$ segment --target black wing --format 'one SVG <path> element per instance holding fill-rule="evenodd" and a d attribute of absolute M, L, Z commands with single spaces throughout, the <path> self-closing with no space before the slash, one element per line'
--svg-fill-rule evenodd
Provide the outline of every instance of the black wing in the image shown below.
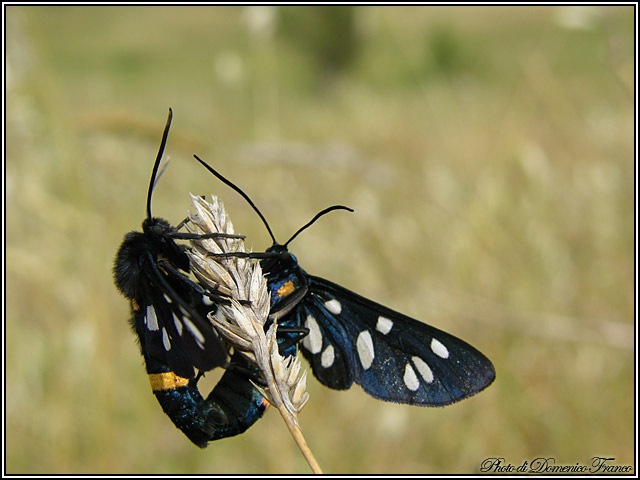
<path fill-rule="evenodd" d="M 150 257 L 145 268 L 149 278 L 149 282 L 141 282 L 143 290 L 139 300 L 139 310 L 133 314 L 136 318 L 136 329 L 140 338 L 141 345 L 148 355 L 161 364 L 168 366 L 181 377 L 190 378 L 194 377 L 194 368 L 204 372 L 227 364 L 227 351 L 210 322 L 205 320 L 207 313 L 217 308 L 215 304 L 201 287 L 179 271 L 174 269 L 168 262 L 161 262 L 157 266 Z"/>
<path fill-rule="evenodd" d="M 491 384 L 495 377 L 494 365 L 480 352 L 465 342 L 447 333 L 394 311 L 319 277 L 308 276 L 309 294 L 292 314 L 297 315 L 299 324 L 309 329 L 309 334 L 301 341 L 301 350 L 312 366 L 313 372 L 321 383 L 335 389 L 348 389 L 354 381 L 373 397 L 383 400 L 425 406 L 442 406 L 456 402 L 479 392 Z"/>

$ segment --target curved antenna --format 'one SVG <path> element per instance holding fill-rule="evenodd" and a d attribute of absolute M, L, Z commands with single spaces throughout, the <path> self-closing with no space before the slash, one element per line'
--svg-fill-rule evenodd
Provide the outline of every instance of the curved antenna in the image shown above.
<path fill-rule="evenodd" d="M 170 107 L 167 121 L 164 129 L 160 146 L 153 168 L 149 186 L 148 190 L 147 205 L 147 218 L 151 218 L 151 200 L 153 191 L 155 186 L 156 176 L 158 171 L 159 165 L 163 155 L 166 144 L 171 123 L 172 119 L 172 110 Z"/>
<path fill-rule="evenodd" d="M 286 248 L 288 244 L 294 240 L 299 234 L 318 220 L 319 218 L 328 213 L 335 210 L 346 210 L 350 212 L 354 212 L 354 209 L 341 205 L 334 205 L 323 210 L 315 215 L 311 220 L 292 235 L 289 239 L 283 246 Z"/>
<path fill-rule="evenodd" d="M 244 192 L 237 186 L 223 176 L 196 155 L 194 154 L 195 159 L 198 161 L 215 176 L 221 181 L 241 195 L 245 199 L 258 215 L 264 224 L 274 244 L 277 244 L 277 242 L 266 219 L 256 206 L 248 196 L 245 192 Z"/>

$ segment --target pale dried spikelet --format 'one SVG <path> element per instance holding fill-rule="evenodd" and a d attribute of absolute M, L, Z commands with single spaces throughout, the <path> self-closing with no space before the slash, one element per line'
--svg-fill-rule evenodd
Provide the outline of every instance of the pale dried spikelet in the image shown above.
<path fill-rule="evenodd" d="M 277 340 L 277 322 L 274 322 L 266 333 L 266 341 L 269 351 L 273 375 L 284 404 L 288 411 L 295 415 L 300 412 L 308 400 L 309 396 L 306 390 L 306 371 L 301 372 L 301 362 L 299 358 L 292 356 L 285 358 L 279 354 Z"/>
<path fill-rule="evenodd" d="M 209 318 L 220 334 L 233 346 L 259 368 L 267 386 L 266 390 L 256 386 L 273 406 L 278 409 L 288 428 L 314 473 L 323 473 L 306 442 L 299 427 L 297 416 L 310 397 L 306 391 L 306 371 L 301 374 L 300 360 L 295 357 L 284 358 L 279 354 L 277 340 L 277 318 L 265 334 L 264 326 L 269 316 L 270 296 L 259 262 L 239 256 L 223 256 L 229 253 L 245 254 L 243 239 L 215 239 L 192 240 L 192 251 L 188 253 L 194 273 L 201 282 L 230 295 L 230 305 L 221 305 L 215 314 L 209 314 Z M 213 195 L 211 205 L 199 197 L 190 195 L 196 212 L 190 216 L 189 230 L 193 233 L 205 234 L 214 233 L 234 233 L 232 225 L 221 202 Z"/>
<path fill-rule="evenodd" d="M 229 293 L 231 297 L 230 305 L 220 305 L 218 314 L 209 317 L 216 328 L 225 339 L 259 368 L 268 386 L 266 390 L 261 390 L 269 402 L 277 407 L 282 406 L 295 417 L 309 399 L 305 390 L 306 373 L 301 374 L 300 360 L 294 357 L 285 359 L 279 353 L 276 338 L 277 321 L 273 323 L 265 335 L 264 326 L 269 314 L 270 296 L 259 262 L 236 256 L 216 256 L 228 253 L 245 253 L 242 239 L 215 239 L 192 240 L 193 250 L 189 253 L 194 273 L 199 280 L 213 289 Z M 221 202 L 213 195 L 211 204 L 199 197 L 190 195 L 196 212 L 190 215 L 189 231 L 200 234 L 219 233 L 233 234 L 234 230 Z"/>
<path fill-rule="evenodd" d="M 299 358 L 295 357 L 285 358 L 279 354 L 276 336 L 277 326 L 275 322 L 265 334 L 261 324 L 252 319 L 246 308 L 234 299 L 231 306 L 237 328 L 214 321 L 214 325 L 220 330 L 227 340 L 231 342 L 231 337 L 237 335 L 241 337 L 241 342 L 233 345 L 246 355 L 249 360 L 258 366 L 267 384 L 267 390 L 255 385 L 270 403 L 280 410 L 283 406 L 291 417 L 293 422 L 297 425 L 297 415 L 305 405 L 309 396 L 305 389 L 306 383 L 306 372 L 301 374 L 301 363 Z M 248 350 L 243 347 L 248 343 L 252 344 Z"/>
<path fill-rule="evenodd" d="M 263 325 L 268 317 L 269 307 L 269 294 L 259 264 L 248 259 L 230 256 L 214 256 L 230 253 L 245 253 L 243 239 L 210 238 L 191 241 L 192 249 L 189 253 L 192 270 L 198 279 L 213 290 L 217 290 L 239 301 L 250 301 L 249 305 L 240 305 L 239 310 L 245 313 L 236 319 L 230 305 L 220 305 L 216 315 L 210 318 L 219 331 L 230 344 L 247 355 L 251 361 L 255 363 L 255 355 L 252 351 L 251 335 L 247 336 L 247 330 L 252 330 L 251 321 Z M 190 232 L 200 234 L 221 233 L 234 234 L 233 226 L 221 202 L 213 195 L 211 204 L 199 197 L 190 195 L 196 213 L 190 213 L 187 227 Z"/>
<path fill-rule="evenodd" d="M 245 252 L 243 239 L 212 238 L 192 241 L 192 251 L 190 256 L 194 273 L 200 280 L 214 288 L 220 288 L 222 292 L 241 300 L 246 300 L 247 288 L 246 279 L 252 262 L 234 257 L 218 258 L 214 261 L 210 261 L 210 254 Z M 234 234 L 233 226 L 221 202 L 213 195 L 211 205 L 199 197 L 191 195 L 192 202 L 196 213 L 190 213 L 187 228 L 190 232 L 200 234 L 217 233 Z"/>

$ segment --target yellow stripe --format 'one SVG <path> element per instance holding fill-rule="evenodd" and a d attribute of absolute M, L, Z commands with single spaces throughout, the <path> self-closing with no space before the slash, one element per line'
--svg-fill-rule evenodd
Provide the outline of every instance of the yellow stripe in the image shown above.
<path fill-rule="evenodd" d="M 153 391 L 170 390 L 175 389 L 181 387 L 187 386 L 189 382 L 189 379 L 176 375 L 174 372 L 164 372 L 166 373 L 148 374 L 152 390 Z"/>
<path fill-rule="evenodd" d="M 288 281 L 280 287 L 277 291 L 277 293 L 279 297 L 283 297 L 287 296 L 296 290 L 292 281 Z"/>

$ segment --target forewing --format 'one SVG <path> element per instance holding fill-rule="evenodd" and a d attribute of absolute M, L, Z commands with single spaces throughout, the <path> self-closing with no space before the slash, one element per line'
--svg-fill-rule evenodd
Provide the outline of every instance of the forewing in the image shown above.
<path fill-rule="evenodd" d="M 144 284 L 143 301 L 140 306 L 144 324 L 141 335 L 141 341 L 148 355 L 152 355 L 155 360 L 170 367 L 177 374 L 188 379 L 194 376 L 194 368 L 205 372 L 215 367 L 225 365 L 227 361 L 227 351 L 210 322 L 206 320 L 206 313 L 217 308 L 204 293 L 201 287 L 177 270 L 171 270 L 171 274 L 166 273 L 172 266 L 165 264 L 160 267 L 149 266 L 149 282 Z"/>
<path fill-rule="evenodd" d="M 309 276 L 309 294 L 296 311 L 300 324 L 308 328 L 310 332 L 301 343 L 301 350 L 312 366 L 314 374 L 320 382 L 332 388 L 341 389 L 349 388 L 353 381 L 361 385 L 367 393 L 381 400 L 427 406 L 440 406 L 456 402 L 479 392 L 491 384 L 495 377 L 494 365 L 480 352 L 465 342 L 447 333 L 394 311 L 319 277 Z"/>

